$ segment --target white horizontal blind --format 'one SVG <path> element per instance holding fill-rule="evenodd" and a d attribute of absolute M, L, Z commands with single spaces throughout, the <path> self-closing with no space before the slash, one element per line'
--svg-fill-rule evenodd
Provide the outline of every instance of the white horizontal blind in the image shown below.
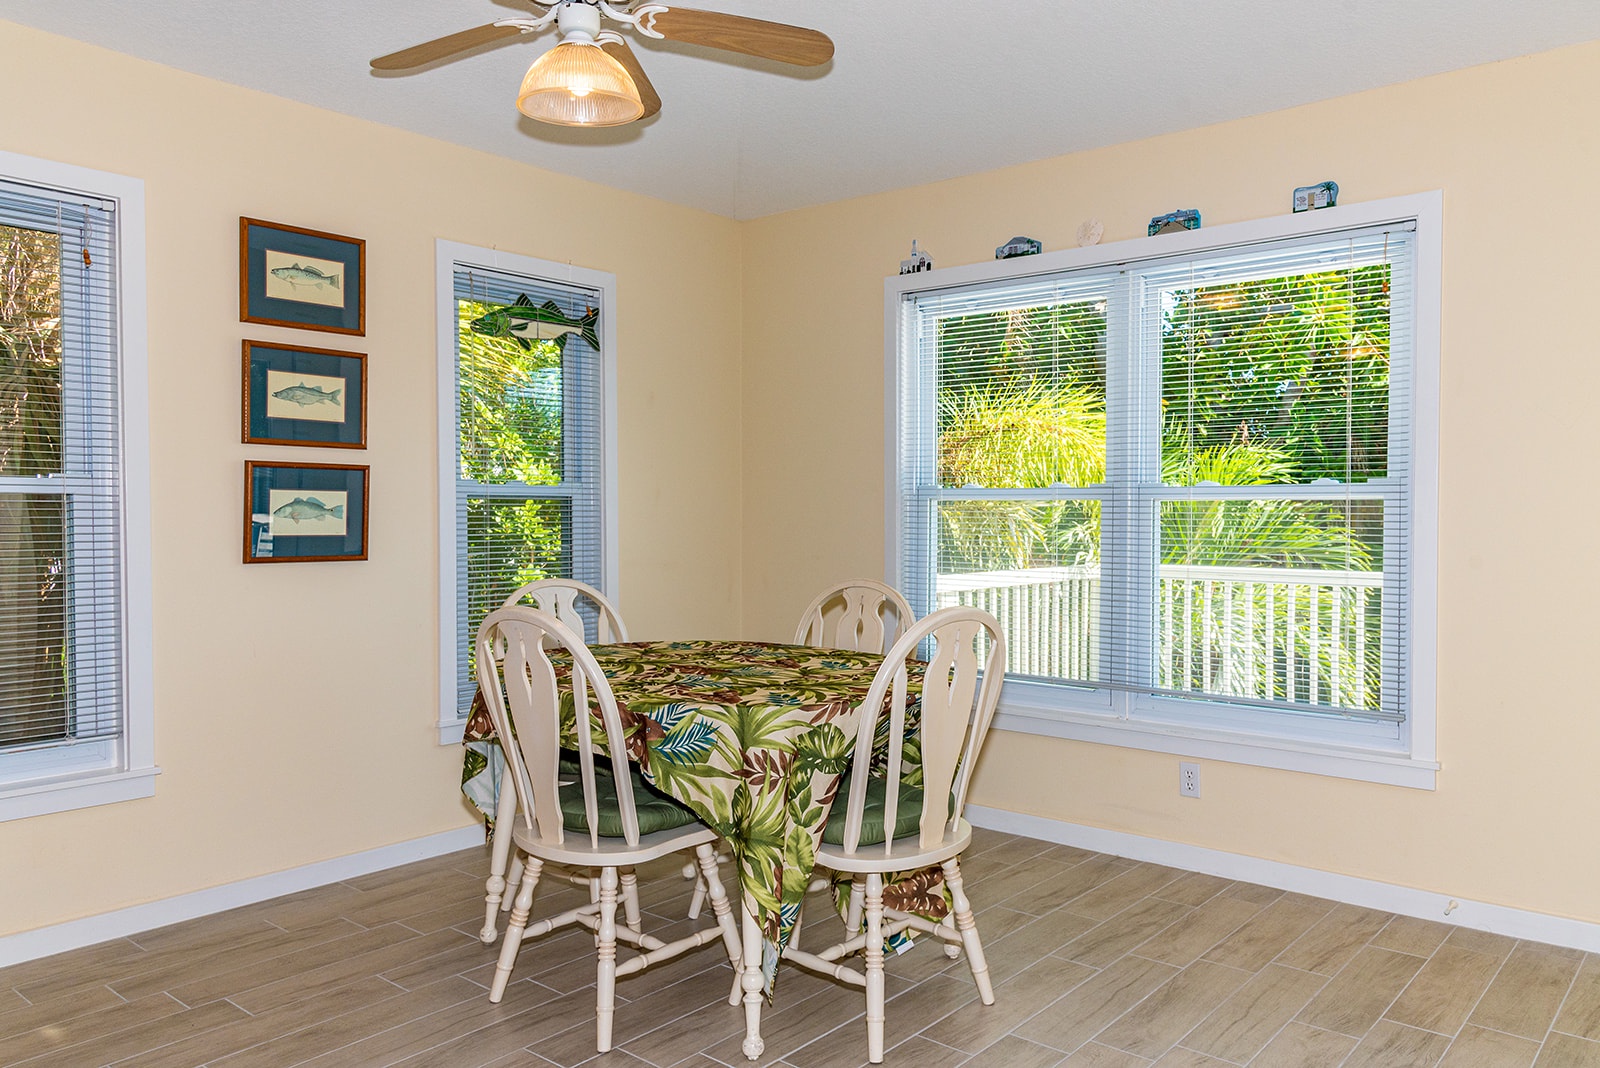
<path fill-rule="evenodd" d="M 1404 719 L 1409 524 L 1412 235 L 1408 225 L 1288 240 L 907 296 L 901 391 L 902 582 L 919 613 L 951 604 L 976 604 L 995 613 L 1007 629 L 1010 675 L 1118 698 L 1125 715 L 1226 717 L 1270 712 L 1380 724 Z"/>
<path fill-rule="evenodd" d="M 603 293 L 592 288 L 461 264 L 454 272 L 458 401 L 456 522 L 457 542 L 457 709 L 464 716 L 476 691 L 471 642 L 482 619 L 520 585 L 540 578 L 569 577 L 603 588 L 601 352 L 597 341 Z"/>
<path fill-rule="evenodd" d="M 116 739 L 124 730 L 119 363 L 115 208 L 112 203 L 16 183 L 0 182 L 0 754 Z"/>

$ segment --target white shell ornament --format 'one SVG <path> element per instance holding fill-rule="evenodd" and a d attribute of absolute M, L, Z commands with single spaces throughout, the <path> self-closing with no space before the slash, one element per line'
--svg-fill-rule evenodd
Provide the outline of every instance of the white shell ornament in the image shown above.
<path fill-rule="evenodd" d="M 1089 219 L 1081 223 L 1076 232 L 1076 241 L 1079 247 L 1091 246 L 1099 243 L 1103 237 L 1104 227 L 1101 221 L 1097 219 Z"/>

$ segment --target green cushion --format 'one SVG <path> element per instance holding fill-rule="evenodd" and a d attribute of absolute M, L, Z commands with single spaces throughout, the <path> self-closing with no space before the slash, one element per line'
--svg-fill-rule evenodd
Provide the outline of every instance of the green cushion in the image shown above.
<path fill-rule="evenodd" d="M 692 811 L 649 785 L 630 764 L 630 775 L 640 834 L 644 835 L 694 824 L 697 818 Z M 564 827 L 569 831 L 587 833 L 589 829 L 585 808 L 580 769 L 576 762 L 563 760 L 561 764 L 561 781 L 560 796 Z M 596 766 L 596 790 L 598 806 L 598 832 L 601 837 L 624 838 L 614 778 L 610 770 Z"/>
<path fill-rule="evenodd" d="M 860 839 L 862 845 L 881 844 L 885 841 L 884 822 L 887 780 L 874 777 L 868 779 Z M 899 788 L 898 807 L 892 837 L 897 838 L 918 833 L 925 792 L 919 787 L 901 784 Z M 840 779 L 828 821 L 823 830 L 822 841 L 827 844 L 840 846 L 844 845 L 844 834 L 851 780 L 848 774 Z M 954 799 L 952 795 L 950 809 L 954 811 Z"/>

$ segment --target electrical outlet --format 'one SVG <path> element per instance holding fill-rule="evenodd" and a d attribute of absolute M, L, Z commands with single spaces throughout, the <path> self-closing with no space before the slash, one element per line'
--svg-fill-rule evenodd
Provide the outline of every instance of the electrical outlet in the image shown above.
<path fill-rule="evenodd" d="M 1200 770 L 1197 763 L 1187 762 L 1180 762 L 1180 795 L 1187 797 L 1200 798 Z"/>

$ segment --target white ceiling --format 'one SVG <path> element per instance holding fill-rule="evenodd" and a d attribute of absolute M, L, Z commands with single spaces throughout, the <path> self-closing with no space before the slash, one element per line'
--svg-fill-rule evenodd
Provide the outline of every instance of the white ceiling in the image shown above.
<path fill-rule="evenodd" d="M 374 75 L 366 64 L 371 57 L 531 10 L 518 0 L 0 0 L 0 17 L 198 73 L 610 185 L 741 219 L 922 183 L 1260 113 L 1600 37 L 1600 4 L 1593 0 L 821 0 L 696 0 L 689 5 L 821 29 L 838 45 L 831 64 L 807 70 L 632 35 L 629 39 L 665 104 L 657 117 L 619 129 L 575 131 L 535 124 L 516 113 L 513 100 L 521 75 L 555 36 L 520 37 L 408 75 Z"/>

